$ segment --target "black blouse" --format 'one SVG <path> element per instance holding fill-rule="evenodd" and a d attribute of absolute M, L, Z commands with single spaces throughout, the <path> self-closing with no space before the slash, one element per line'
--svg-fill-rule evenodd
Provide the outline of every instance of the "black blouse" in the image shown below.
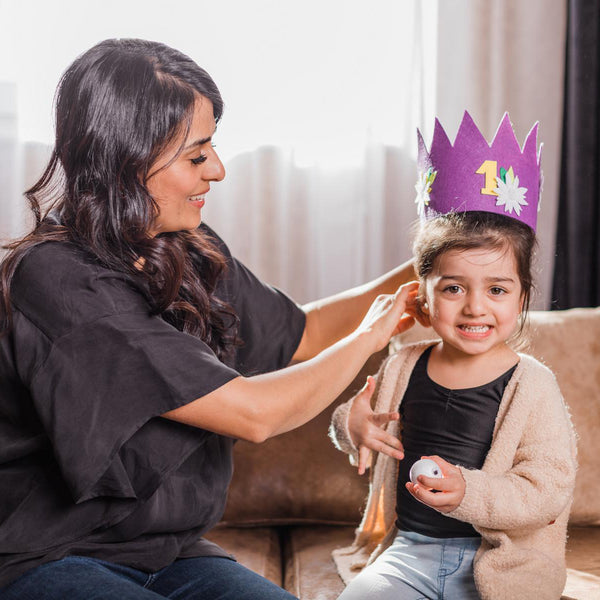
<path fill-rule="evenodd" d="M 436 455 L 451 463 L 474 469 L 480 469 L 491 446 L 494 427 L 498 410 L 505 388 L 514 372 L 516 365 L 493 381 L 480 386 L 464 389 L 448 389 L 436 383 L 428 376 L 427 367 L 428 361 L 433 345 L 421 355 L 415 366 L 399 409 L 401 416 L 402 438 L 405 454 L 404 459 L 399 462 L 396 511 L 398 516 L 396 524 L 399 530 L 412 531 L 435 538 L 474 537 L 479 535 L 471 524 L 449 517 L 418 501 L 406 489 L 405 484 L 409 479 L 410 468 L 421 456 Z"/>
<path fill-rule="evenodd" d="M 149 571 L 156 571 L 179 557 L 228 554 L 202 537 L 221 517 L 232 472 L 232 438 L 160 418 L 162 414 L 208 394 L 237 376 L 273 371 L 288 365 L 301 339 L 305 323 L 304 312 L 281 292 L 261 282 L 242 264 L 232 257 L 224 243 L 204 224 L 200 230 L 214 239 L 227 258 L 228 268 L 217 287 L 217 296 L 231 305 L 240 319 L 239 335 L 244 343 L 225 365 L 202 340 L 177 329 L 158 316 L 151 316 L 145 293 L 129 276 L 103 268 L 71 243 L 47 242 L 31 250 L 19 265 L 11 289 L 14 323 L 11 333 L 0 342 L 0 587 L 39 564 L 74 554 L 91 556 Z"/>

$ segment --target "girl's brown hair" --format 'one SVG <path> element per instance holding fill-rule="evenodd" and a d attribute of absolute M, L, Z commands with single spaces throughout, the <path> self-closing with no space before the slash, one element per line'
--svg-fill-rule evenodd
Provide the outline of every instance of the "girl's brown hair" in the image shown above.
<path fill-rule="evenodd" d="M 487 212 L 474 211 L 461 213 L 451 213 L 423 222 L 420 226 L 413 244 L 413 252 L 415 259 L 415 270 L 421 281 L 424 281 L 434 268 L 437 259 L 443 254 L 451 250 L 467 250 L 481 248 L 500 249 L 505 248 L 513 251 L 522 291 L 523 305 L 519 335 L 522 332 L 529 307 L 532 292 L 534 288 L 532 270 L 532 264 L 537 242 L 535 232 L 527 225 L 511 217 Z"/>

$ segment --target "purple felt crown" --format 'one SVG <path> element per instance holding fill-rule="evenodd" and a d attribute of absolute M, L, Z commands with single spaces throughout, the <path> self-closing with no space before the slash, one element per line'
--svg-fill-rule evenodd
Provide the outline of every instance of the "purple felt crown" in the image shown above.
<path fill-rule="evenodd" d="M 428 152 L 421 133 L 417 129 L 419 179 L 415 187 L 417 194 L 416 202 L 419 216 L 426 219 L 452 212 L 483 211 L 500 214 L 514 218 L 528 225 L 535 231 L 541 191 L 541 171 L 540 167 L 541 149 L 537 151 L 537 137 L 538 123 L 534 124 L 521 149 L 514 132 L 507 112 L 501 120 L 492 143 L 489 145 L 466 110 L 453 146 L 437 118 L 430 152 Z"/>

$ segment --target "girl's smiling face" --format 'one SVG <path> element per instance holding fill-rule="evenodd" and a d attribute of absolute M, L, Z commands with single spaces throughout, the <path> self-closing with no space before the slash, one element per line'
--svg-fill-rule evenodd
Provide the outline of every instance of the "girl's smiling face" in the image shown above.
<path fill-rule="evenodd" d="M 427 306 L 426 310 L 433 328 L 442 339 L 447 350 L 456 356 L 479 355 L 505 348 L 505 343 L 515 331 L 523 303 L 523 296 L 514 253 L 509 247 L 494 249 L 481 248 L 465 250 L 450 250 L 437 258 L 433 269 L 424 282 Z"/>
<path fill-rule="evenodd" d="M 216 128 L 212 102 L 204 97 L 198 96 L 195 105 L 190 129 L 186 137 L 180 136 L 161 154 L 150 170 L 151 174 L 147 182 L 147 189 L 159 207 L 159 213 L 155 220 L 151 236 L 159 233 L 192 230 L 198 227 L 201 221 L 201 210 L 205 202 L 205 196 L 210 188 L 210 182 L 223 180 L 225 171 L 211 141 Z M 177 153 L 183 143 L 183 149 L 178 156 Z"/>

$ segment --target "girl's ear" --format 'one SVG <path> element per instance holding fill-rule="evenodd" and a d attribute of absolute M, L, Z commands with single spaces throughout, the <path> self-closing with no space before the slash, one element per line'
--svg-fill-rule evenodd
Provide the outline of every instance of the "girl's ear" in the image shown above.
<path fill-rule="evenodd" d="M 415 317 L 420 324 L 426 327 L 430 327 L 431 326 L 429 314 L 429 307 L 424 295 L 419 294 L 416 299 L 415 306 L 416 304 L 416 313 Z"/>

